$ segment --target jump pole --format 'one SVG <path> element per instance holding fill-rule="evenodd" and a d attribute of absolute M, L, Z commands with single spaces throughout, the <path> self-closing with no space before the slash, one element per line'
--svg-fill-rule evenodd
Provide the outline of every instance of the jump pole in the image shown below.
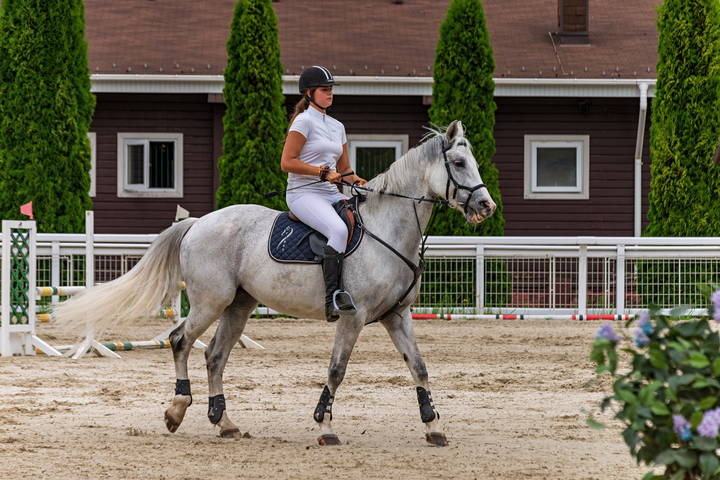
<path fill-rule="evenodd" d="M 461 320 L 540 320 L 567 320 L 590 321 L 618 321 L 629 320 L 635 318 L 635 314 L 568 314 L 564 315 L 552 314 L 453 314 L 431 314 L 413 313 L 412 318 L 416 320 L 428 319 Z"/>

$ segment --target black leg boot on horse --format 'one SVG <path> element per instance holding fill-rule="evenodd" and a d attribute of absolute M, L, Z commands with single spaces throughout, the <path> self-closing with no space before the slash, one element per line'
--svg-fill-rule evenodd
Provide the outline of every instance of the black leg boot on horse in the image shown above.
<path fill-rule="evenodd" d="M 324 254 L 322 262 L 323 275 L 326 289 L 325 306 L 326 321 L 333 322 L 337 320 L 341 314 L 346 314 L 351 315 L 356 313 L 356 308 L 352 298 L 349 293 L 342 289 L 342 275 L 343 265 L 345 254 L 337 251 L 327 244 L 324 248 Z"/>

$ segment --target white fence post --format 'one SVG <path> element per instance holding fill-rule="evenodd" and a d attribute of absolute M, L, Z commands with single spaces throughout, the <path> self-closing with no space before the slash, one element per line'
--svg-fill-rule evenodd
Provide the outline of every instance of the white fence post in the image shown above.
<path fill-rule="evenodd" d="M 580 243 L 579 248 L 578 277 L 578 313 L 583 316 L 587 315 L 587 259 L 588 261 L 587 252 L 588 247 L 587 243 Z"/>
<path fill-rule="evenodd" d="M 616 290 L 616 307 L 617 313 L 621 315 L 625 314 L 625 246 L 621 244 L 617 246 L 616 280 L 615 284 Z"/>
<path fill-rule="evenodd" d="M 60 241 L 53 241 L 51 244 L 51 257 L 50 286 L 58 286 L 62 285 L 60 277 Z M 59 300 L 59 296 L 54 294 L 51 298 L 51 303 L 57 303 Z"/>
<path fill-rule="evenodd" d="M 86 243 L 85 252 L 86 287 L 90 287 L 94 286 L 94 211 L 85 211 L 85 218 Z"/>
<path fill-rule="evenodd" d="M 476 313 L 480 314 L 484 311 L 485 295 L 485 270 L 484 245 L 477 245 L 476 248 Z"/>

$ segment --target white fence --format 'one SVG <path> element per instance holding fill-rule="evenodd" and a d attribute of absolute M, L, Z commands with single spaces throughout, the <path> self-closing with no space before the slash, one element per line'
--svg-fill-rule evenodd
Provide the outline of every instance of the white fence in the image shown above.
<path fill-rule="evenodd" d="M 720 284 L 720 238 L 564 237 L 430 237 L 428 242 L 427 265 L 415 310 L 472 313 L 578 314 L 611 313 L 623 314 L 646 308 L 651 302 L 666 309 L 681 304 L 698 309 L 706 308 L 706 301 L 697 288 L 700 283 Z M 37 234 L 37 284 L 70 286 L 109 281 L 126 272 L 139 260 L 156 235 L 121 235 L 93 234 L 90 229 L 88 234 Z"/>

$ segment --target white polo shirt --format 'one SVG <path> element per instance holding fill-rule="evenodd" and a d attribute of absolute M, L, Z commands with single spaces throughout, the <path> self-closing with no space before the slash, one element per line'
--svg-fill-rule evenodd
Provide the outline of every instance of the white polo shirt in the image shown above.
<path fill-rule="evenodd" d="M 307 139 L 300 152 L 299 158 L 302 162 L 315 166 L 329 166 L 332 170 L 336 170 L 337 162 L 343 151 L 343 145 L 347 143 L 346 133 L 342 123 L 326 114 L 322 113 L 310 106 L 307 110 L 297 116 L 288 131 L 294 131 L 303 135 Z M 337 187 L 327 182 L 322 182 L 292 191 L 298 194 L 310 192 L 334 194 L 338 193 Z M 317 176 L 288 173 L 288 188 L 292 188 L 318 181 Z"/>

